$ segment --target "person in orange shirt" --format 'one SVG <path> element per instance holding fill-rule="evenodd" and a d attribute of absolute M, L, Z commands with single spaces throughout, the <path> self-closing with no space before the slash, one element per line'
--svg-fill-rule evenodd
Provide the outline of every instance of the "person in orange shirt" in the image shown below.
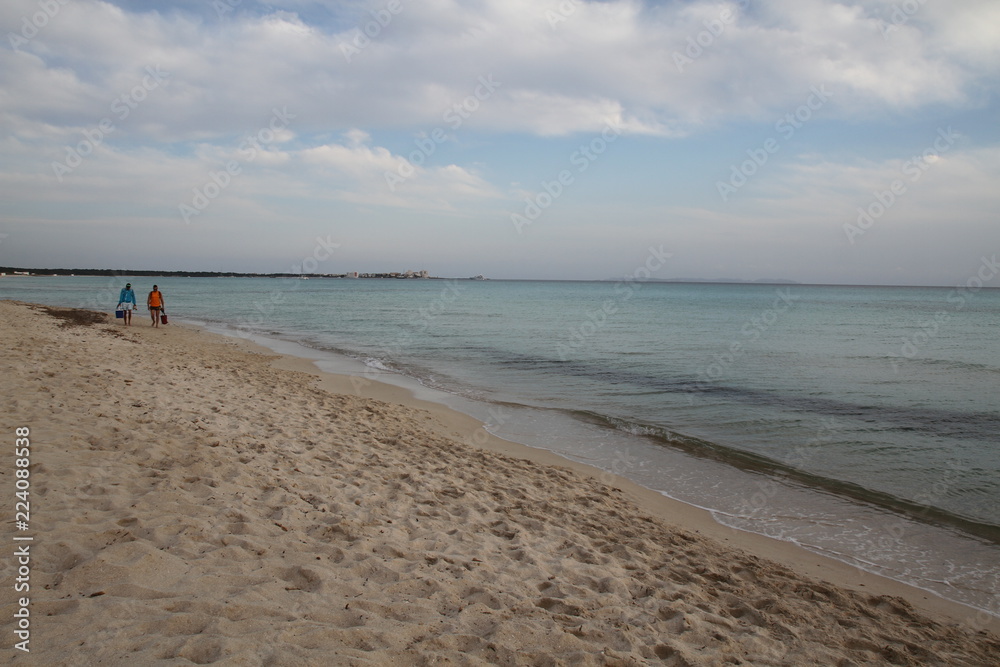
<path fill-rule="evenodd" d="M 147 306 L 150 312 L 152 321 L 151 326 L 158 327 L 160 323 L 160 315 L 164 310 L 165 303 L 162 293 L 158 290 L 158 286 L 154 285 L 147 298 Z"/>

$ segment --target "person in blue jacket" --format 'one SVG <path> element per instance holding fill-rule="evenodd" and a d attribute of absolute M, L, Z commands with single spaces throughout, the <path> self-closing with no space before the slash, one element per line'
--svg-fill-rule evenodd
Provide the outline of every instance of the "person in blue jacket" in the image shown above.
<path fill-rule="evenodd" d="M 126 326 L 130 326 L 132 312 L 137 306 L 136 296 L 132 288 L 131 283 L 127 283 L 125 287 L 121 290 L 119 302 L 117 309 L 124 310 L 124 322 Z"/>

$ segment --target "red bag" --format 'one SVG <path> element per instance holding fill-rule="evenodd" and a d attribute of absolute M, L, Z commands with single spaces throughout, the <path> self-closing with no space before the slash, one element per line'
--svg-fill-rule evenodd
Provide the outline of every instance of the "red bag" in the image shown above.
<path fill-rule="evenodd" d="M 165 313 L 161 313 L 160 319 L 162 324 L 167 324 L 168 322 L 167 316 Z"/>

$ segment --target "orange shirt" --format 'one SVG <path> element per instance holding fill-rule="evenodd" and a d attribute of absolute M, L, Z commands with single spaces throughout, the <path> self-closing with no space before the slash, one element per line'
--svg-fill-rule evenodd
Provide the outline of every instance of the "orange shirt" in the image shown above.
<path fill-rule="evenodd" d="M 160 291 L 152 291 L 149 296 L 149 307 L 162 307 L 161 295 Z"/>

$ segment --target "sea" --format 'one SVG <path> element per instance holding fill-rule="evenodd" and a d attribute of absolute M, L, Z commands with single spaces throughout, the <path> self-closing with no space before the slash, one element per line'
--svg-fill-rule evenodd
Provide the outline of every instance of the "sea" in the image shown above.
<path fill-rule="evenodd" d="M 964 604 L 981 619 L 1000 614 L 1000 290 L 976 278 L 955 287 L 886 287 L 652 282 L 634 278 L 589 282 L 422 279 L 270 278 L 151 278 L 124 275 L 112 277 L 0 277 L 0 298 L 112 312 L 123 284 L 131 281 L 141 304 L 154 281 L 160 285 L 171 321 L 192 323 L 226 335 L 249 338 L 278 352 L 310 358 L 323 370 L 348 374 L 360 385 L 371 380 L 394 383 L 480 419 L 496 435 L 583 462 L 709 512 L 721 525 L 774 537 Z M 147 326 L 149 317 L 141 309 L 133 325 Z"/>

